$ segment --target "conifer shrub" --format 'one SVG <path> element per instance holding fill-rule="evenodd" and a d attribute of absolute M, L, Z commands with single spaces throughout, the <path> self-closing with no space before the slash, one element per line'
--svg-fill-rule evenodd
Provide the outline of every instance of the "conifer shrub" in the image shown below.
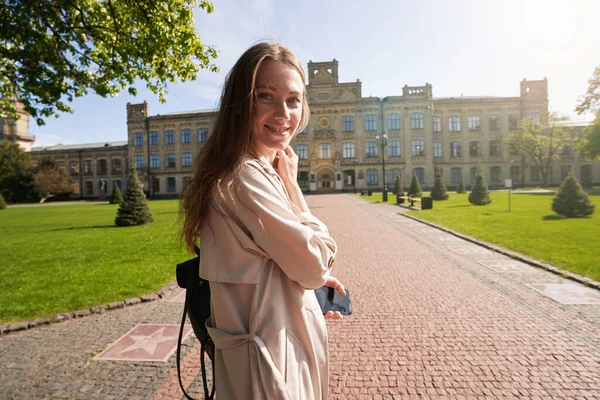
<path fill-rule="evenodd" d="M 409 189 L 407 193 L 409 197 L 421 197 L 422 193 L 422 189 L 420 185 L 419 181 L 415 173 L 413 175 Z"/>
<path fill-rule="evenodd" d="M 591 201 L 574 175 L 572 171 L 571 171 L 561 184 L 559 189 L 552 202 L 552 210 L 561 215 L 567 217 L 585 217 L 593 214 L 595 210 L 595 206 Z"/>
<path fill-rule="evenodd" d="M 7 208 L 7 204 L 4 198 L 0 192 L 0 210 L 2 210 Z"/>
<path fill-rule="evenodd" d="M 458 193 L 466 193 L 466 190 L 463 178 L 461 173 L 459 184 L 456 191 Z"/>
<path fill-rule="evenodd" d="M 123 201 L 120 205 L 115 221 L 115 225 L 120 226 L 130 226 L 141 225 L 154 221 L 144 193 L 137 175 L 135 168 L 132 166 L 129 174 L 127 187 Z"/>
<path fill-rule="evenodd" d="M 399 195 L 400 191 L 400 181 L 398 176 L 396 176 L 396 179 L 393 188 L 393 193 L 397 196 Z"/>
<path fill-rule="evenodd" d="M 442 171 L 438 168 L 436 168 L 435 176 L 434 185 L 431 192 L 431 198 L 434 200 L 447 200 L 449 197 L 446 186 L 443 180 L 443 176 Z"/>
<path fill-rule="evenodd" d="M 474 205 L 486 205 L 491 203 L 492 201 L 490 197 L 488 187 L 485 181 L 484 175 L 481 170 L 478 170 L 477 173 L 474 185 L 473 184 L 472 190 L 468 197 L 469 202 Z"/>
<path fill-rule="evenodd" d="M 113 182 L 113 189 L 109 201 L 110 204 L 121 204 L 123 201 L 123 197 L 119 187 L 116 182 Z"/>

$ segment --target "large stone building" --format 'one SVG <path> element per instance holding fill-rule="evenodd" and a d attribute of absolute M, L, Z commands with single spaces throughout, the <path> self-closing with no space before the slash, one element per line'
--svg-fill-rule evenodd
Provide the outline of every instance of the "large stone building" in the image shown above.
<path fill-rule="evenodd" d="M 18 144 L 24 151 L 30 151 L 35 138 L 29 135 L 29 124 L 30 116 L 24 109 L 23 104 L 19 102 L 14 102 L 17 112 L 20 118 L 16 120 L 12 118 L 0 119 L 0 143 L 6 141 Z"/>
<path fill-rule="evenodd" d="M 482 168 L 490 187 L 502 187 L 506 179 L 512 179 L 513 185 L 542 185 L 540 171 L 519 154 L 511 154 L 503 143 L 503 138 L 519 127 L 520 120 L 527 118 L 541 119 L 548 111 L 548 80 L 523 80 L 520 84 L 520 95 L 513 97 L 463 97 L 435 98 L 431 84 L 404 87 L 400 95 L 382 98 L 362 96 L 361 81 L 340 83 L 338 79 L 338 62 L 308 62 L 308 90 L 311 115 L 308 127 L 291 142 L 300 159 L 298 180 L 303 190 L 314 192 L 330 192 L 368 189 L 381 190 L 385 181 L 390 189 L 398 175 L 407 187 L 414 172 L 425 187 L 433 186 L 435 166 L 441 167 L 446 185 L 456 187 L 461 177 L 468 186 L 473 180 L 478 167 Z M 127 142 L 32 149 L 33 158 L 48 157 L 64 162 L 66 166 L 76 165 L 84 167 L 72 171 L 74 187 L 80 185 L 76 196 L 98 196 L 101 187 L 110 194 L 113 181 L 125 182 L 127 167 L 134 163 L 146 188 L 153 195 L 176 195 L 191 176 L 193 159 L 209 136 L 216 113 L 212 110 L 150 115 L 148 104 L 127 104 Z M 569 146 L 551 168 L 549 182 L 557 186 L 571 168 L 583 184 L 600 183 L 600 163 L 585 161 Z M 573 137 L 580 135 L 582 126 L 569 126 Z M 115 170 L 112 163 L 120 159 L 120 169 Z"/>

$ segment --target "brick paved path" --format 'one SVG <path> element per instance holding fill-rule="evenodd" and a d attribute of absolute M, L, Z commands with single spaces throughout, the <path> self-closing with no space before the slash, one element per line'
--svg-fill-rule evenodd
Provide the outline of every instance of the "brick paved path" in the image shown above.
<path fill-rule="evenodd" d="M 562 278 L 532 267 L 522 267 L 521 272 L 498 273 L 481 264 L 506 260 L 504 257 L 398 215 L 400 208 L 369 204 L 348 195 L 309 196 L 312 211 L 325 221 L 341 248 L 334 272 L 352 292 L 355 314 L 342 320 L 328 323 L 331 361 L 331 394 L 333 399 L 410 398 L 600 398 L 600 305 L 563 305 L 529 288 L 525 284 L 566 282 Z M 181 305 L 161 300 L 0 337 L 0 399 L 58 398 L 144 399 L 173 397 L 174 355 L 167 363 L 92 361 L 91 357 L 140 322 L 179 323 Z M 190 390 L 199 397 L 200 379 L 196 377 Z M 194 339 L 186 341 L 186 353 L 195 354 Z"/>

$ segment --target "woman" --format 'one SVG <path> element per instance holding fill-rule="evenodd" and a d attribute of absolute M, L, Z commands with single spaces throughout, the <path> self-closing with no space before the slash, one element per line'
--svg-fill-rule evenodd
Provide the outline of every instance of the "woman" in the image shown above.
<path fill-rule="evenodd" d="M 337 248 L 325 225 L 311 214 L 296 180 L 298 158 L 289 145 L 293 136 L 307 125 L 309 113 L 303 68 L 299 60 L 290 50 L 279 44 L 260 43 L 247 50 L 228 74 L 212 134 L 195 163 L 193 178 L 182 194 L 182 209 L 185 214 L 182 236 L 191 250 L 199 235 L 201 250 L 200 276 L 210 281 L 212 318 L 206 324 L 215 345 L 216 391 L 218 399 L 326 399 L 328 395 L 328 351 L 325 320 L 312 289 L 327 285 L 345 294 L 343 285 L 330 275 Z M 339 319 L 341 314 L 328 313 L 325 317 Z"/>

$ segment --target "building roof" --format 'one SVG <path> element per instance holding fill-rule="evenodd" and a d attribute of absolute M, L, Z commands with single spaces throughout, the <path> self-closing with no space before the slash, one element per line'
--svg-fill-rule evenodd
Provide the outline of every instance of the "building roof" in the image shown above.
<path fill-rule="evenodd" d="M 55 151 L 76 150 L 80 150 L 101 148 L 112 147 L 127 146 L 129 142 L 125 141 L 119 141 L 115 142 L 93 143 L 76 144 L 68 145 L 59 144 L 51 146 L 41 147 L 43 146 L 33 147 L 31 149 L 32 152 L 41 151 Z"/>
<path fill-rule="evenodd" d="M 204 109 L 202 110 L 198 110 L 182 111 L 166 113 L 158 114 L 154 116 L 157 117 L 166 116 L 177 115 L 191 114 L 208 113 L 212 113 L 216 111 L 217 110 L 211 109 Z"/>

